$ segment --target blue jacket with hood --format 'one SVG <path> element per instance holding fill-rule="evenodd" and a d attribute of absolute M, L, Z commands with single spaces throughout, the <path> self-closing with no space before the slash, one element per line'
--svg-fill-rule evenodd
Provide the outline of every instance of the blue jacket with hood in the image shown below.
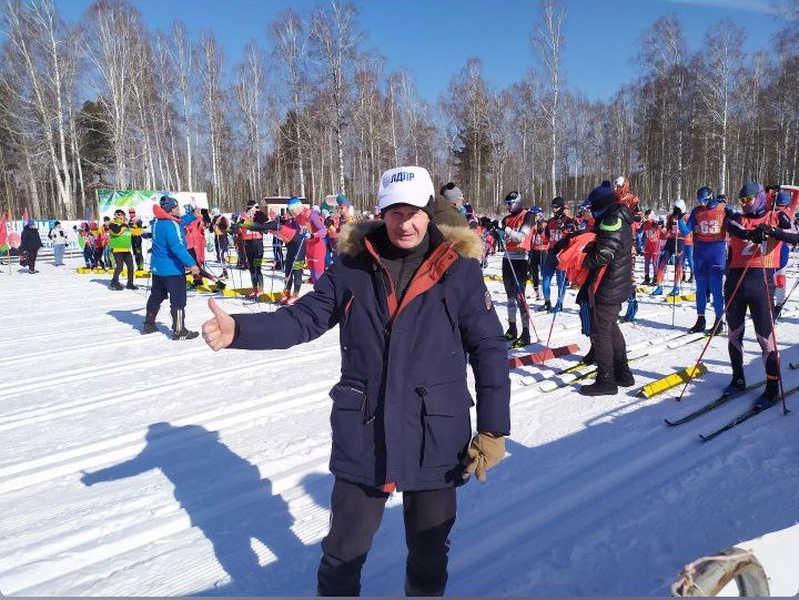
<path fill-rule="evenodd" d="M 196 265 L 196 261 L 187 250 L 184 227 L 195 219 L 194 215 L 188 215 L 181 219 L 166 212 L 160 205 L 156 204 L 153 208 L 154 220 L 152 227 L 152 243 L 151 270 L 153 274 L 164 277 L 168 276 L 185 275 L 185 269 Z"/>

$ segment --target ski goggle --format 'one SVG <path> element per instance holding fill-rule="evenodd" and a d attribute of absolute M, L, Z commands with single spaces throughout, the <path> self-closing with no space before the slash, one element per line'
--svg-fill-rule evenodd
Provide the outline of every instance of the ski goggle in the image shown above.
<path fill-rule="evenodd" d="M 747 195 L 749 196 L 744 196 L 740 198 L 741 205 L 742 204 L 748 204 L 754 202 L 756 195 Z"/>

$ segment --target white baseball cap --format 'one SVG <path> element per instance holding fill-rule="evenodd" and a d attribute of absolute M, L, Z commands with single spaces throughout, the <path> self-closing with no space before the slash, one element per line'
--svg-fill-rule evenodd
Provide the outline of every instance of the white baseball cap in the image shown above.
<path fill-rule="evenodd" d="M 433 183 L 428 171 L 422 167 L 413 166 L 399 167 L 385 171 L 382 176 L 378 193 L 378 207 L 381 212 L 395 205 L 403 204 L 425 209 L 430 215 L 432 211 L 430 203 L 435 194 Z"/>

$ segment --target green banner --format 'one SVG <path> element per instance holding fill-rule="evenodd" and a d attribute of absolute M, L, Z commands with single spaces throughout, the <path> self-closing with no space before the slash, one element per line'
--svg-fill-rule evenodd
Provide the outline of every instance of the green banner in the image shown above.
<path fill-rule="evenodd" d="M 121 190 L 97 189 L 98 208 L 101 215 L 111 210 L 120 207 L 124 208 L 129 207 L 139 208 L 142 204 L 151 204 L 155 201 L 154 197 L 157 191 L 129 190 Z"/>

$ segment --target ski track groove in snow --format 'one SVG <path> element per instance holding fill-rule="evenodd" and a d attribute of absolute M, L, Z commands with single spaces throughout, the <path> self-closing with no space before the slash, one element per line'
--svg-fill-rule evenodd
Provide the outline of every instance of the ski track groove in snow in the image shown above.
<path fill-rule="evenodd" d="M 58 453 L 53 453 L 38 459 L 0 467 L 0 494 L 45 482 L 55 477 L 78 472 L 84 469 L 127 459 L 139 452 L 143 446 L 140 433 L 132 433 Z M 265 403 L 262 398 L 239 402 L 224 409 L 212 409 L 202 413 L 196 413 L 185 419 L 172 421 L 173 425 L 199 424 L 207 428 L 217 430 L 261 418 L 279 414 L 289 408 L 306 407 L 319 404 L 320 408 L 330 402 L 328 397 L 329 383 L 323 382 L 293 388 L 286 393 Z"/>
<path fill-rule="evenodd" d="M 120 403 L 130 400 L 132 395 L 138 398 L 144 395 L 155 395 L 182 387 L 198 378 L 196 373 L 192 372 L 187 375 L 176 375 L 157 385 L 149 384 L 143 389 L 137 389 L 133 395 L 128 389 L 116 390 L 103 394 L 96 394 L 90 399 L 79 398 L 69 402 L 60 402 L 56 405 L 28 409 L 0 417 L 0 432 L 35 423 L 58 419 L 103 407 Z M 253 368 L 266 367 L 279 367 L 314 361 L 332 354 L 330 349 L 305 350 L 299 357 L 289 356 L 277 358 L 271 353 L 256 358 L 250 364 Z M 52 385 L 63 383 L 64 379 L 60 379 Z"/>

